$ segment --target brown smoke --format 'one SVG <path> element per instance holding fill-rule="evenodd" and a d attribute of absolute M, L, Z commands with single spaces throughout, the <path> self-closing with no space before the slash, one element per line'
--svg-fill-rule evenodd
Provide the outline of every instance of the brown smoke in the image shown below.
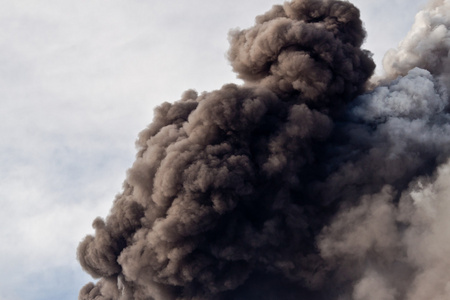
<path fill-rule="evenodd" d="M 450 213 L 445 180 L 449 178 L 450 128 L 447 91 L 450 1 L 435 1 L 423 13 L 437 29 L 420 30 L 420 24 L 415 26 L 423 37 L 435 43 L 426 47 L 413 47 L 413 42 L 405 40 L 397 52 L 393 50 L 385 60 L 390 81 L 365 94 L 365 85 L 375 67 L 368 52 L 360 48 L 365 36 L 358 10 L 347 1 L 296 0 L 275 7 L 258 18 L 251 29 L 231 32 L 229 58 L 234 69 L 245 82 L 242 86 L 228 84 L 218 90 L 200 95 L 189 90 L 175 104 L 165 103 L 156 109 L 153 122 L 139 135 L 137 157 L 106 220 L 98 218 L 94 221 L 95 235 L 86 237 L 79 245 L 78 258 L 84 269 L 100 281 L 83 286 L 78 299 L 152 299 L 156 300 L 211 299 L 446 299 L 450 294 L 446 285 L 450 278 L 445 272 L 450 260 L 439 263 L 450 243 L 450 235 L 445 232 L 445 212 Z M 413 51 L 416 58 L 403 61 L 392 56 L 403 51 Z M 429 37 L 437 32 L 448 39 L 441 40 Z"/>

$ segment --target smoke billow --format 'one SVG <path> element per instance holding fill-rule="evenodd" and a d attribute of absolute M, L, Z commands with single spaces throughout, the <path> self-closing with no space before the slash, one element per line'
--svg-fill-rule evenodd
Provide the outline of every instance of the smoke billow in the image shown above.
<path fill-rule="evenodd" d="M 397 50 L 391 50 L 384 59 L 386 77 L 368 91 L 367 81 L 375 68 L 369 52 L 361 49 L 365 34 L 357 9 L 349 2 L 325 0 L 295 0 L 275 7 L 258 17 L 253 28 L 230 32 L 229 60 L 244 85 L 229 84 L 216 91 L 200 94 L 189 90 L 175 104 L 165 103 L 156 109 L 153 122 L 139 134 L 137 157 L 107 218 L 94 220 L 95 235 L 86 237 L 79 245 L 78 257 L 82 267 L 98 281 L 81 288 L 79 299 L 146 299 L 163 300 L 178 299 L 329 299 L 344 300 L 407 299 L 449 299 L 450 237 L 450 122 L 448 89 L 450 85 L 450 0 L 435 0 L 418 15 L 411 31 Z"/>

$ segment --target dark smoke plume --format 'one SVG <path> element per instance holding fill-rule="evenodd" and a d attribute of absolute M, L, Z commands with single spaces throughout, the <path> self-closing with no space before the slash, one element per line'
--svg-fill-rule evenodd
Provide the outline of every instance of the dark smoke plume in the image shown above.
<path fill-rule="evenodd" d="M 175 104 L 165 103 L 156 109 L 153 122 L 139 135 L 137 157 L 106 220 L 98 218 L 94 221 L 95 235 L 86 237 L 79 245 L 78 258 L 84 269 L 99 281 L 81 288 L 79 299 L 147 300 L 228 299 L 331 299 L 339 300 L 449 299 L 450 207 L 450 122 L 448 89 L 450 84 L 450 0 L 436 0 L 419 14 L 411 31 L 397 50 L 390 51 L 385 58 L 386 78 L 368 92 L 367 83 L 375 67 L 368 52 L 360 48 L 365 36 L 358 10 L 346 1 L 296 0 L 275 7 L 258 18 L 251 29 L 230 32 L 229 60 L 244 85 L 227 84 L 218 90 L 200 95 L 189 90 Z"/>

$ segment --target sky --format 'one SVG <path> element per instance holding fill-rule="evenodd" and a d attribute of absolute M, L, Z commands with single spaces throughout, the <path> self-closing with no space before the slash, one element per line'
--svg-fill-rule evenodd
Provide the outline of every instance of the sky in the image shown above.
<path fill-rule="evenodd" d="M 228 31 L 236 27 L 246 28 L 252 25 L 255 16 L 284 1 L 254 0 L 194 0 L 190 1 L 134 0 L 123 1 L 27 0 L 0 0 L 0 136 L 0 271 L 0 300 L 76 299 L 80 288 L 92 279 L 82 271 L 76 258 L 76 247 L 86 234 L 93 233 L 91 225 L 96 216 L 106 216 L 135 156 L 134 142 L 139 132 L 151 122 L 153 108 L 164 101 L 176 101 L 185 90 L 211 91 L 231 82 L 239 83 L 226 58 Z M 354 4 L 359 8 L 368 34 L 364 47 L 374 53 L 378 74 L 382 72 L 381 63 L 384 52 L 398 44 L 408 31 L 416 13 L 428 1 L 424 0 L 354 0 Z"/>

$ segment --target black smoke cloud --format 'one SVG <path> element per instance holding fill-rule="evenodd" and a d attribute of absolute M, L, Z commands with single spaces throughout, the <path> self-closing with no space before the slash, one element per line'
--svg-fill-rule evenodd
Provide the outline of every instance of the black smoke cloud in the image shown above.
<path fill-rule="evenodd" d="M 81 266 L 98 281 L 81 288 L 79 299 L 152 299 L 156 300 L 185 299 L 372 299 L 449 299 L 450 236 L 449 232 L 450 152 L 449 80 L 450 1 L 435 1 L 419 14 L 411 31 L 398 49 L 388 52 L 384 61 L 386 76 L 368 90 L 368 81 L 375 67 L 368 52 L 360 48 L 365 36 L 358 10 L 347 1 L 295 0 L 273 8 L 258 18 L 251 29 L 230 32 L 229 60 L 244 85 L 229 84 L 216 91 L 199 95 L 188 90 L 178 102 L 163 104 L 156 109 L 153 122 L 139 134 L 137 157 L 107 218 L 94 220 L 95 235 L 86 237 L 77 248 Z"/>

